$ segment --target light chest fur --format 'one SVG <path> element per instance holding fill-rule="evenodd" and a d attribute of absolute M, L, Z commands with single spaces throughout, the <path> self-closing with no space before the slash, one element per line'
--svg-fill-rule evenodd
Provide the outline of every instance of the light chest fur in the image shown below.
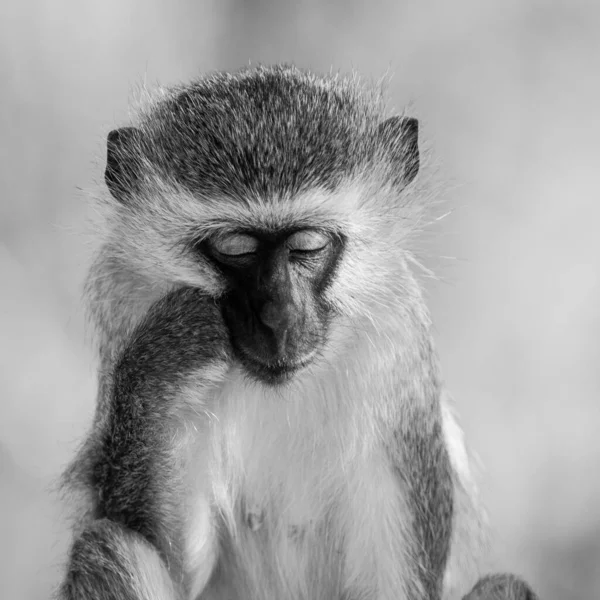
<path fill-rule="evenodd" d="M 408 516 L 400 483 L 393 472 L 382 442 L 385 432 L 381 430 L 373 406 L 361 384 L 356 372 L 373 368 L 365 355 L 347 363 L 346 371 L 307 372 L 292 383 L 280 388 L 270 388 L 249 382 L 237 368 L 232 370 L 223 384 L 199 411 L 197 430 L 203 430 L 194 460 L 196 474 L 204 471 L 203 481 L 213 482 L 208 490 L 197 480 L 192 485 L 196 499 L 192 501 L 188 555 L 191 565 L 200 565 L 210 543 L 219 543 L 220 562 L 201 598 L 312 599 L 346 598 L 345 589 L 354 589 L 353 598 L 402 598 L 402 581 L 406 580 L 405 556 Z M 210 521 L 202 515 L 209 511 L 216 512 L 223 531 L 218 541 L 210 542 L 211 533 L 201 529 Z M 191 589 L 201 589 L 208 575 L 203 568 Z M 375 564 L 374 557 L 388 557 L 389 565 Z M 385 377 L 380 379 L 382 385 L 390 384 Z"/>

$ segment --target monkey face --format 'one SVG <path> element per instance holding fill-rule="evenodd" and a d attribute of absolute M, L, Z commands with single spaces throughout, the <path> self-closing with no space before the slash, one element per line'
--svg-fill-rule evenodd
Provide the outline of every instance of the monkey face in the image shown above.
<path fill-rule="evenodd" d="M 387 116 L 383 100 L 378 93 L 365 93 L 358 79 L 315 78 L 295 68 L 249 70 L 236 76 L 213 76 L 160 96 L 138 115 L 135 126 L 114 130 L 108 134 L 105 179 L 110 195 L 108 202 L 113 256 L 130 263 L 132 270 L 156 296 L 179 287 L 199 288 L 218 301 L 239 360 L 256 380 L 276 384 L 288 379 L 319 355 L 328 361 L 344 350 L 358 331 L 373 328 L 385 338 L 392 318 L 402 320 L 404 296 L 418 293 L 407 279 L 405 244 L 422 226 L 426 206 L 407 189 L 419 171 L 418 122 L 407 116 Z"/>
<path fill-rule="evenodd" d="M 340 236 L 322 230 L 305 228 L 275 232 L 255 231 L 238 231 L 215 236 L 204 243 L 203 251 L 222 273 L 227 282 L 227 291 L 220 299 L 223 316 L 230 332 L 231 342 L 238 359 L 250 375 L 263 383 L 278 384 L 289 380 L 297 371 L 306 366 L 316 357 L 325 341 L 333 309 L 324 299 L 324 292 L 333 276 L 343 249 L 343 241 Z"/>

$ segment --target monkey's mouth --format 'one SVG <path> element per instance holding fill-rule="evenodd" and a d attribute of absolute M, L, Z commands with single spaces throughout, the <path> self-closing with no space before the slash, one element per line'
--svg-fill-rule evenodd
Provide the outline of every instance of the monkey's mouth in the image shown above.
<path fill-rule="evenodd" d="M 300 371 L 309 365 L 312 361 L 317 351 L 311 352 L 294 360 L 284 359 L 280 359 L 271 362 L 263 361 L 252 356 L 242 348 L 237 348 L 238 358 L 249 374 L 263 383 L 271 385 L 279 385 L 289 381 Z"/>

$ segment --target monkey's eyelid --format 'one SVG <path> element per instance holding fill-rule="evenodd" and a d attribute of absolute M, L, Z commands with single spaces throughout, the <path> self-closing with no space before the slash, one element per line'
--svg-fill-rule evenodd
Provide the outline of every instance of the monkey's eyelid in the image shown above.
<path fill-rule="evenodd" d="M 211 245 L 218 253 L 228 256 L 239 256 L 256 252 L 258 245 L 258 240 L 251 236 L 243 234 L 232 234 L 227 236 L 217 237 L 211 240 Z"/>
<path fill-rule="evenodd" d="M 327 246 L 331 240 L 328 236 L 318 231 L 304 230 L 295 233 L 288 238 L 287 243 L 288 248 L 293 251 L 306 251 L 308 252 L 321 250 Z"/>

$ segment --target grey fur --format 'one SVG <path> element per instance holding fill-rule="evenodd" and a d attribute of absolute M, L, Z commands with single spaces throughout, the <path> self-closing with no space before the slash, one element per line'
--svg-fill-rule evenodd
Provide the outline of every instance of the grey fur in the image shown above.
<path fill-rule="evenodd" d="M 102 415 L 102 427 L 96 428 L 68 474 L 69 485 L 74 488 L 83 488 L 91 494 L 91 511 L 71 552 L 71 561 L 61 598 L 82 600 L 88 596 L 80 590 L 97 589 L 98 600 L 108 598 L 135 599 L 135 573 L 131 574 L 132 565 L 114 550 L 127 538 L 138 535 L 157 552 L 177 584 L 183 585 L 180 539 L 182 506 L 179 494 L 181 485 L 171 463 L 170 446 L 175 431 L 180 424 L 177 398 L 182 380 L 216 362 L 228 362 L 228 336 L 215 303 L 199 290 L 182 289 L 169 294 L 156 303 L 134 330 L 108 375 L 111 383 L 103 389 L 107 396 L 101 404 L 107 412 Z M 104 577 L 97 569 L 107 569 L 106 564 L 112 561 L 111 556 L 121 558 L 113 567 L 114 576 Z"/>
<path fill-rule="evenodd" d="M 246 205 L 265 200 L 293 201 L 302 193 L 316 189 L 332 192 L 365 173 L 383 189 L 394 189 L 396 196 L 414 179 L 419 167 L 416 120 L 386 116 L 380 92 L 366 89 L 357 78 L 321 77 L 291 67 L 277 66 L 214 74 L 165 92 L 142 113 L 133 128 L 117 129 L 109 135 L 106 177 L 114 226 L 93 267 L 87 286 L 90 313 L 99 334 L 100 370 L 98 408 L 93 429 L 65 478 L 67 489 L 83 492 L 84 503 L 60 596 L 61 600 L 138 600 L 188 598 L 191 582 L 185 566 L 183 489 L 186 464 L 174 464 L 173 442 L 186 428 L 187 409 L 182 397 L 191 380 L 197 388 L 213 386 L 212 373 L 235 363 L 229 337 L 218 303 L 220 292 L 199 291 L 184 275 L 194 268 L 207 267 L 193 245 L 206 234 L 198 223 L 179 233 L 177 251 L 188 260 L 187 272 L 178 267 L 165 276 L 161 270 L 171 266 L 144 255 L 152 240 L 172 251 L 171 238 L 159 236 L 176 221 L 166 213 L 163 191 L 185 193 L 198 204 L 224 199 Z M 426 310 L 416 282 L 407 269 L 399 286 L 406 295 L 407 348 L 377 351 L 394 353 L 396 367 L 390 375 L 397 401 L 381 419 L 386 459 L 407 496 L 411 546 L 405 549 L 411 581 L 404 582 L 407 600 L 440 600 L 450 552 L 461 483 L 452 465 L 443 435 L 440 402 L 442 388 Z M 240 556 L 225 514 L 213 518 L 219 529 L 220 557 L 201 598 L 254 598 L 245 556 Z M 332 545 L 330 531 L 338 516 L 333 502 L 314 535 L 324 550 L 316 549 L 309 562 L 332 592 L 314 589 L 310 600 L 326 597 L 359 600 L 374 598 L 363 589 L 342 590 L 343 551 Z M 528 600 L 536 598 L 525 585 L 500 576 L 484 579 L 464 600 L 483 600 L 493 590 L 503 600 Z M 242 517 L 257 541 L 270 539 L 269 516 L 260 508 L 246 511 Z M 153 564 L 160 583 L 150 586 L 140 563 L 144 558 Z M 267 593 L 275 578 L 276 564 L 265 566 L 265 600 L 278 600 Z M 223 279 L 211 271 L 210 289 L 219 290 Z M 304 531 L 292 525 L 293 538 L 304 544 Z M 127 238 L 146 235 L 150 242 Z"/>
<path fill-rule="evenodd" d="M 157 169 L 160 178 L 174 180 L 199 196 L 218 197 L 223 194 L 244 200 L 250 197 L 270 197 L 276 194 L 291 198 L 304 190 L 319 187 L 333 189 L 356 174 L 380 166 L 384 160 L 390 164 L 383 177 L 396 182 L 402 181 L 404 164 L 402 148 L 406 132 L 402 120 L 394 119 L 385 124 L 383 103 L 379 94 L 363 87 L 359 81 L 333 77 L 321 78 L 292 67 L 279 66 L 243 70 L 235 74 L 217 73 L 172 90 L 139 119 L 137 130 L 127 129 L 120 136 L 115 131 L 109 139 L 121 153 L 119 162 L 122 170 L 114 176 L 136 186 L 150 163 Z M 417 172 L 412 164 L 412 177 Z"/>

